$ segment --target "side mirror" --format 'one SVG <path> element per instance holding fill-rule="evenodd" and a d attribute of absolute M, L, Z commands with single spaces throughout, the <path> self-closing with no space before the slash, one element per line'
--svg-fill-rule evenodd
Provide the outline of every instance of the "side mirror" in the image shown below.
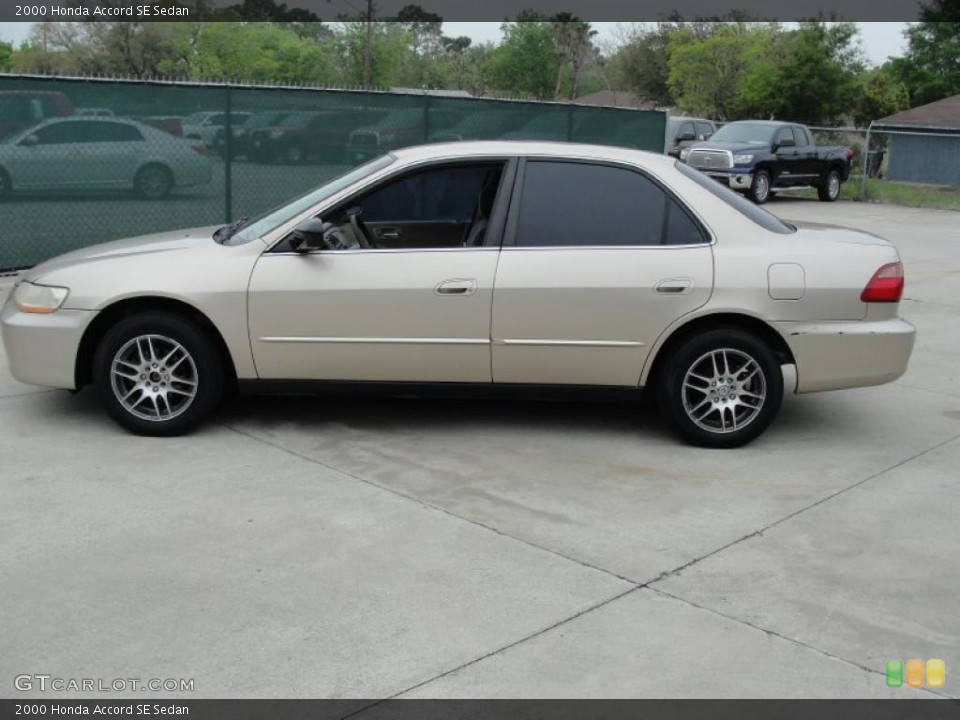
<path fill-rule="evenodd" d="M 22 140 L 20 144 L 25 147 L 31 147 L 35 146 L 39 144 L 39 139 L 36 134 L 32 134 L 27 136 Z"/>
<path fill-rule="evenodd" d="M 696 139 L 695 133 L 690 132 L 685 132 L 677 135 L 677 142 L 684 141 L 692 141 Z"/>
<path fill-rule="evenodd" d="M 303 254 L 315 251 L 329 249 L 329 245 L 325 240 L 325 233 L 331 226 L 318 218 L 308 218 L 297 225 L 291 234 L 290 247 L 295 252 Z"/>

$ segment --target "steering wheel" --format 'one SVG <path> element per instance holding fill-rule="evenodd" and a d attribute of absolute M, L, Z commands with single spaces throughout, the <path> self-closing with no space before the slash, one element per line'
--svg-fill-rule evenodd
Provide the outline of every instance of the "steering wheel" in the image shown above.
<path fill-rule="evenodd" d="M 359 218 L 360 210 L 357 209 L 348 213 L 349 219 L 356 236 L 358 242 L 363 249 L 370 249 L 374 247 L 370 240 L 366 227 Z"/>

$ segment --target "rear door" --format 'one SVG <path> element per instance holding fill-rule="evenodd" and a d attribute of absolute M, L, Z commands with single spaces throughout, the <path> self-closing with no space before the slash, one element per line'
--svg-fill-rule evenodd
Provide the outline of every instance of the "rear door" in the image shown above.
<path fill-rule="evenodd" d="M 774 141 L 777 146 L 776 156 L 777 160 L 777 183 L 794 184 L 804 175 L 804 166 L 800 151 L 796 144 L 796 140 L 791 126 L 784 126 L 777 130 Z"/>
<path fill-rule="evenodd" d="M 712 293 L 713 267 L 709 234 L 691 211 L 658 182 L 632 166 L 563 160 L 529 159 L 521 165 L 495 281 L 492 330 L 493 382 L 621 386 L 637 386 L 645 359 L 655 341 L 675 319 L 703 305 Z"/>

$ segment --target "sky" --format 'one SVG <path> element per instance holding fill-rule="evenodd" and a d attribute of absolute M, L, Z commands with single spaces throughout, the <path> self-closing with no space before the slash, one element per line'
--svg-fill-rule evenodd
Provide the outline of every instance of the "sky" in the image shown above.
<path fill-rule="evenodd" d="M 906 48 L 906 41 L 902 34 L 908 24 L 901 22 L 859 22 L 860 38 L 867 58 L 873 65 L 879 65 L 886 61 L 888 57 L 902 55 Z M 451 36 L 465 35 L 471 37 L 474 42 L 497 41 L 501 38 L 500 23 L 490 22 L 445 22 L 443 28 L 445 34 Z M 596 39 L 597 43 L 615 45 L 621 32 L 629 28 L 631 23 L 597 22 L 591 24 L 598 33 Z M 31 23 L 20 23 L 0 22 L 0 39 L 18 44 L 27 37 Z"/>

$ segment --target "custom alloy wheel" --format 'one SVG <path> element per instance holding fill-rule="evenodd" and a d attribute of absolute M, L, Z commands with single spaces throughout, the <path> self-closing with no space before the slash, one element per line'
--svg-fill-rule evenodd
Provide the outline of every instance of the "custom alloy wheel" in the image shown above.
<path fill-rule="evenodd" d="M 199 378 L 195 361 L 183 345 L 172 339 L 161 335 L 141 335 L 130 340 L 115 353 L 111 368 L 111 385 L 115 398 L 132 415 L 147 421 L 165 421 L 175 418 L 187 410 L 196 398 Z"/>
<path fill-rule="evenodd" d="M 779 410 L 783 393 L 783 377 L 779 362 L 769 347 L 756 336 L 740 328 L 731 327 L 709 330 L 682 340 L 665 359 L 656 382 L 661 411 L 683 437 L 692 444 L 715 448 L 728 448 L 740 446 L 756 438 L 770 425 Z"/>
<path fill-rule="evenodd" d="M 184 316 L 160 311 L 148 311 L 121 319 L 106 334 L 98 346 L 93 359 L 93 379 L 105 409 L 122 426 L 137 434 L 163 436 L 183 434 L 210 415 L 221 399 L 224 388 L 224 361 L 208 331 Z"/>
<path fill-rule="evenodd" d="M 686 373 L 683 380 L 683 407 L 689 419 L 699 427 L 710 432 L 723 433 L 733 432 L 748 425 L 756 419 L 766 399 L 766 380 L 757 361 L 742 351 L 729 348 L 721 348 L 709 352 L 697 359 Z"/>
<path fill-rule="evenodd" d="M 173 187 L 173 177 L 169 170 L 159 165 L 149 165 L 138 171 L 135 181 L 135 187 L 137 194 L 146 199 L 159 199 L 168 195 Z"/>

